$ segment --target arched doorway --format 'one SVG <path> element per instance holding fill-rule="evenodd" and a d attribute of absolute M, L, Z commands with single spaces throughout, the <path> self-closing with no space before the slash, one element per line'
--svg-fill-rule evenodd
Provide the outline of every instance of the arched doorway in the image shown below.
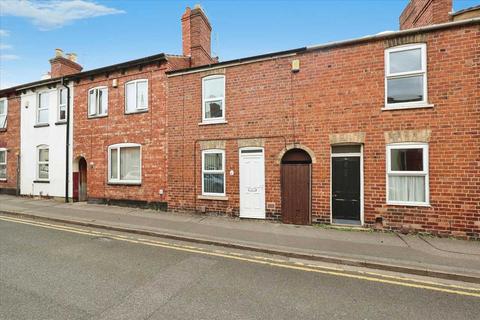
<path fill-rule="evenodd" d="M 311 166 L 312 160 L 309 154 L 301 149 L 295 148 L 287 151 L 283 156 L 281 160 L 281 185 L 282 207 L 282 219 L 284 223 L 304 225 L 311 223 Z"/>
<path fill-rule="evenodd" d="M 87 201 L 87 163 L 84 157 L 80 157 L 74 162 L 73 183 L 73 197 L 74 201 Z"/>

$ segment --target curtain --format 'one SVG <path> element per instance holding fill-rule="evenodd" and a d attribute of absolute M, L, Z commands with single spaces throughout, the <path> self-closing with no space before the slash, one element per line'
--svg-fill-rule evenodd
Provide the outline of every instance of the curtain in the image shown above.
<path fill-rule="evenodd" d="M 140 147 L 126 147 L 120 149 L 120 180 L 140 180 Z"/>
<path fill-rule="evenodd" d="M 142 81 L 137 83 L 137 108 L 141 108 L 140 109 L 148 107 L 147 106 L 147 83 L 146 81 Z"/>
<path fill-rule="evenodd" d="M 96 113 L 96 90 L 91 90 L 89 94 L 89 115 L 95 115 Z"/>
<path fill-rule="evenodd" d="M 111 149 L 110 171 L 110 178 L 113 179 L 118 179 L 118 150 L 116 149 Z"/>
<path fill-rule="evenodd" d="M 425 202 L 425 176 L 389 176 L 389 200 L 392 201 L 417 202 Z"/>

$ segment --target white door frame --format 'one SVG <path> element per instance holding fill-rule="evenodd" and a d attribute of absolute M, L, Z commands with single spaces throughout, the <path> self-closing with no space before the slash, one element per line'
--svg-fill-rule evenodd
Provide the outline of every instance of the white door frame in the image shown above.
<path fill-rule="evenodd" d="M 360 156 L 360 223 L 363 227 L 364 223 L 364 169 L 363 148 L 364 148 L 363 144 L 360 144 L 360 153 L 342 153 L 332 154 L 332 148 L 336 146 L 331 144 L 330 151 L 330 196 L 330 223 L 333 224 L 333 216 L 332 193 L 332 182 L 333 178 L 332 171 L 333 161 L 332 163 L 332 158 L 337 157 L 349 157 L 349 156 L 353 157 Z M 344 144 L 349 146 L 350 144 Z M 356 144 L 351 144 L 352 145 Z"/>
<path fill-rule="evenodd" d="M 241 182 L 241 174 L 242 176 L 241 167 L 242 155 L 242 151 L 249 150 L 261 150 L 261 152 L 263 163 L 263 174 L 264 172 L 263 181 L 263 186 L 262 190 L 263 194 L 263 217 L 256 219 L 266 219 L 265 190 L 265 152 L 264 147 L 241 147 L 243 148 L 239 148 L 239 208 L 240 218 L 250 218 L 248 217 L 242 216 L 241 197 L 242 197 Z"/>

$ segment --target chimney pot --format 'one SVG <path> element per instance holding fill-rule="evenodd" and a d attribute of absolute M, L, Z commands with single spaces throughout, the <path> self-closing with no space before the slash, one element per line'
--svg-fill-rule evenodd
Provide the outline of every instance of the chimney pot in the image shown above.
<path fill-rule="evenodd" d="M 63 57 L 63 50 L 59 48 L 56 48 L 55 51 L 55 57 Z"/>
<path fill-rule="evenodd" d="M 75 53 L 68 53 L 67 55 L 67 59 L 73 62 L 77 62 L 77 54 Z"/>

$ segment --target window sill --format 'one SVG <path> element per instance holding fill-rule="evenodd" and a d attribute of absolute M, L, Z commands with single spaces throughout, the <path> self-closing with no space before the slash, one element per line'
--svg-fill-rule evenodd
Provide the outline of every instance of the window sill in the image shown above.
<path fill-rule="evenodd" d="M 385 111 L 398 110 L 415 109 L 434 108 L 434 105 L 432 104 L 421 104 L 423 105 L 419 105 L 401 106 L 385 106 L 380 110 Z"/>
<path fill-rule="evenodd" d="M 211 200 L 224 201 L 228 201 L 228 197 L 226 196 L 211 196 L 203 195 L 199 195 L 198 194 L 197 199 L 204 200 Z"/>
<path fill-rule="evenodd" d="M 104 115 L 90 116 L 86 117 L 89 119 L 103 118 L 108 117 L 108 114 L 106 114 Z"/>
<path fill-rule="evenodd" d="M 220 121 L 204 122 L 198 123 L 199 126 L 212 125 L 222 124 L 226 124 L 229 122 L 225 120 L 222 120 Z"/>
<path fill-rule="evenodd" d="M 0 132 L 6 132 L 7 130 L 7 128 L 0 128 Z"/>
<path fill-rule="evenodd" d="M 7 179 L 5 178 L 0 178 L 0 182 L 7 182 Z"/>
<path fill-rule="evenodd" d="M 141 109 L 141 110 L 129 112 L 126 112 L 123 114 L 128 115 L 139 114 L 144 113 L 148 113 L 149 110 L 147 109 Z"/>
<path fill-rule="evenodd" d="M 387 202 L 386 204 L 390 206 L 401 206 L 418 207 L 426 207 L 428 208 L 432 206 L 428 203 L 418 203 L 400 202 Z"/>
<path fill-rule="evenodd" d="M 34 125 L 34 128 L 49 127 L 49 124 L 47 123 L 43 124 L 38 124 Z"/>
<path fill-rule="evenodd" d="M 65 125 L 68 123 L 65 121 L 59 121 L 54 123 L 56 124 L 54 125 Z"/>
<path fill-rule="evenodd" d="M 119 185 L 136 186 L 140 186 L 143 184 L 140 182 L 128 182 L 116 181 L 112 182 L 110 181 L 106 184 L 111 185 Z"/>
<path fill-rule="evenodd" d="M 33 183 L 46 183 L 47 184 L 51 182 L 48 180 L 34 180 Z"/>

